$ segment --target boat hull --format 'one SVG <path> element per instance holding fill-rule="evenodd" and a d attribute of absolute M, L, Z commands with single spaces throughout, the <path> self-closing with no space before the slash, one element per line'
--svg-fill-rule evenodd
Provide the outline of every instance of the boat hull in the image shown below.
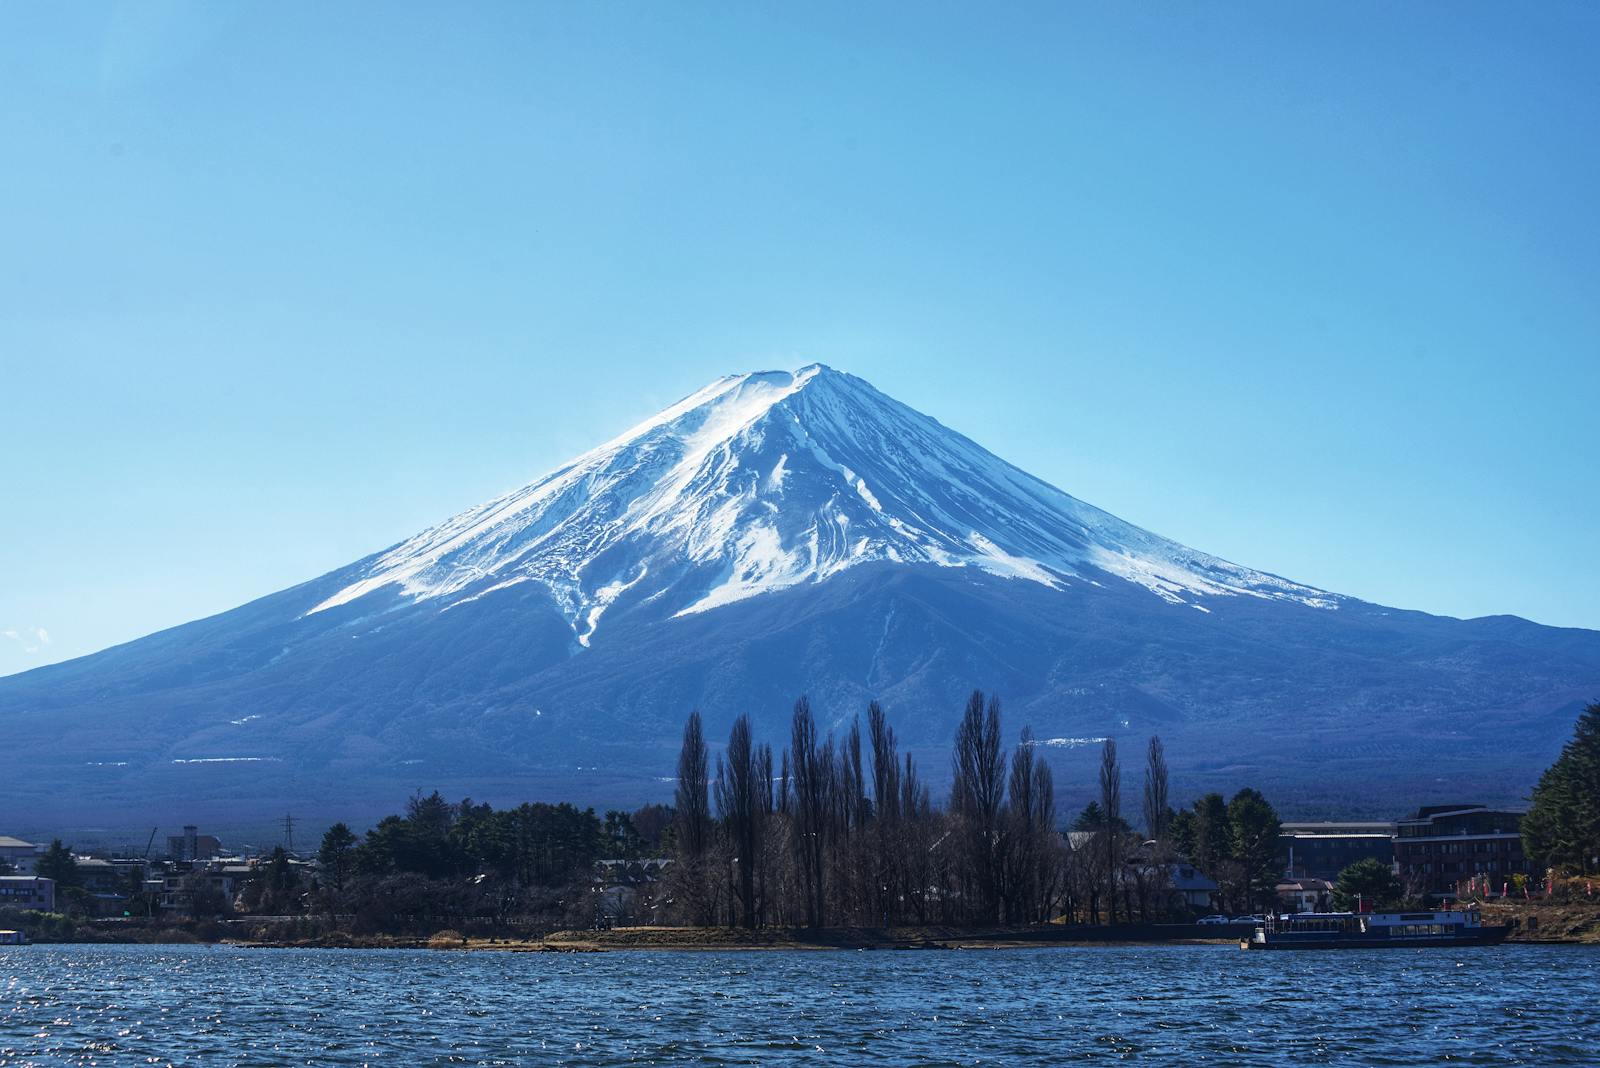
<path fill-rule="evenodd" d="M 1246 950 L 1406 949 L 1494 945 L 1506 941 L 1514 927 L 1510 925 L 1476 927 L 1458 934 L 1434 936 L 1373 936 L 1332 933 L 1325 937 L 1272 936 L 1269 941 L 1258 941 L 1253 938 L 1240 941 L 1240 948 Z"/>

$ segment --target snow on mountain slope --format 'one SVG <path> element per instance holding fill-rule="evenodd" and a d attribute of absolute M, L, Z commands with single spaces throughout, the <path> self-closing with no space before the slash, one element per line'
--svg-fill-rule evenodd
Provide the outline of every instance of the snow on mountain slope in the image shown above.
<path fill-rule="evenodd" d="M 889 398 L 858 378 L 815 364 L 791 372 L 763 372 L 724 377 L 542 479 L 413 537 L 376 558 L 363 576 L 312 608 L 311 615 L 392 586 L 415 602 L 438 601 L 443 611 L 528 581 L 546 587 L 582 645 L 589 645 L 608 610 L 619 603 L 657 603 L 673 615 L 696 613 L 776 590 L 819 581 L 871 560 L 975 568 L 997 575 L 1052 587 L 1113 577 L 1140 585 L 1169 603 L 1203 608 L 1202 598 L 1243 595 L 1335 609 L 1338 596 L 1214 558 L 1144 531 L 1026 474 L 937 422 Z"/>

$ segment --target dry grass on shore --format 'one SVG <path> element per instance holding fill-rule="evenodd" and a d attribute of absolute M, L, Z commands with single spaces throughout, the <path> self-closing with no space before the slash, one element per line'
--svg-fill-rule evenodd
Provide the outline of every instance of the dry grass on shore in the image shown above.
<path fill-rule="evenodd" d="M 1063 929 L 1051 926 L 995 930 L 952 927 L 807 929 L 801 928 L 766 928 L 758 930 L 718 927 L 644 927 L 562 931 L 532 941 L 469 939 L 462 949 L 525 952 L 600 952 L 618 950 L 695 951 L 776 950 L 808 951 L 823 950 L 913 950 L 1014 948 L 1047 945 L 1133 944 L 1134 940 L 1079 931 L 1069 934 Z M 1160 941 L 1227 944 L 1236 940 L 1229 938 L 1164 939 Z"/>
<path fill-rule="evenodd" d="M 1487 925 L 1515 922 L 1519 925 L 1509 940 L 1518 942 L 1600 944 L 1600 898 L 1562 901 L 1505 902 L 1484 904 L 1481 909 L 1483 920 Z"/>

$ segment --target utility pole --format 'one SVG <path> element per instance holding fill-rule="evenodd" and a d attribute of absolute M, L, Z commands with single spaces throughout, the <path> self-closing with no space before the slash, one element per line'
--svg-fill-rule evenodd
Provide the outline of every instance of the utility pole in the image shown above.
<path fill-rule="evenodd" d="M 294 819 L 291 814 L 286 814 L 282 820 L 284 831 L 284 847 L 286 852 L 290 854 L 294 853 L 293 829 Z"/>

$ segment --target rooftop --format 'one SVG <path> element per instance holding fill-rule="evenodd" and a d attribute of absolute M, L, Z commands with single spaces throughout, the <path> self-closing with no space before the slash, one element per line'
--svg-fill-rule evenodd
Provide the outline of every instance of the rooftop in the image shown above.
<path fill-rule="evenodd" d="M 1316 878 L 1305 878 L 1288 880 L 1276 884 L 1275 890 L 1279 892 L 1307 891 L 1312 892 L 1322 892 L 1332 890 L 1334 885 L 1327 880 Z"/>
<path fill-rule="evenodd" d="M 1494 815 L 1501 814 L 1519 816 L 1526 815 L 1525 809 L 1498 808 L 1492 809 L 1481 803 L 1438 805 L 1420 807 L 1414 815 L 1400 821 L 1403 824 L 1427 823 L 1445 817 L 1463 815 Z"/>

